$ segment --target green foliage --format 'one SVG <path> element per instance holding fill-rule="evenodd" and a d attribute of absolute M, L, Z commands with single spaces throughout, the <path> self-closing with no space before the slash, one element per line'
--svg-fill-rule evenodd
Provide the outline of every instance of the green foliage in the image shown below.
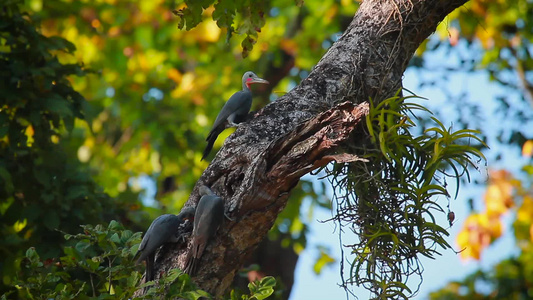
<path fill-rule="evenodd" d="M 203 0 L 204 1 L 184 0 L 185 7 L 175 11 L 174 14 L 179 17 L 178 26 L 179 30 L 185 28 L 189 30 L 201 23 L 203 18 L 202 14 L 204 10 L 213 5 L 214 9 L 212 13 L 212 18 L 216 21 L 218 28 L 226 28 L 228 39 L 234 31 L 246 37 L 241 41 L 242 51 L 242 57 L 246 58 L 256 42 L 258 37 L 258 33 L 265 24 L 265 13 L 271 8 L 267 8 L 264 1 L 219 1 Z M 233 27 L 236 16 L 240 16 L 239 24 L 235 30 Z"/>
<path fill-rule="evenodd" d="M 74 245 L 63 249 L 64 255 L 58 260 L 42 260 L 34 248 L 29 248 L 21 264 L 21 270 L 12 284 L 17 287 L 17 292 L 12 291 L 5 296 L 15 293 L 20 299 L 110 299 L 131 299 L 136 291 L 140 288 L 147 288 L 146 293 L 138 299 L 168 299 L 176 297 L 193 300 L 211 296 L 207 293 L 197 289 L 191 281 L 189 276 L 177 269 L 172 270 L 160 279 L 157 285 L 152 281 L 141 285 L 142 273 L 139 272 L 140 266 L 135 264 L 134 260 L 141 238 L 141 232 L 135 233 L 124 229 L 122 225 L 115 221 L 111 221 L 107 226 L 97 225 L 98 226 L 82 225 L 83 233 L 74 235 L 66 234 L 65 239 L 75 241 Z"/>
<path fill-rule="evenodd" d="M 229 299 L 234 300 L 261 300 L 266 299 L 270 296 L 274 294 L 274 288 L 277 283 L 274 277 L 270 276 L 266 276 L 260 280 L 252 282 L 248 284 L 248 288 L 250 293 L 249 295 L 242 294 L 235 290 L 231 291 Z"/>
<path fill-rule="evenodd" d="M 276 280 L 270 276 L 266 276 L 260 280 L 249 283 L 248 286 L 250 292 L 250 296 L 242 299 L 249 299 L 262 300 L 267 298 L 273 294 L 275 285 L 276 285 Z"/>
<path fill-rule="evenodd" d="M 20 271 L 13 285 L 18 287 L 18 297 L 24 299 L 32 298 L 47 299 L 85 299 L 89 297 L 105 298 L 104 296 L 115 295 L 120 298 L 130 298 L 138 287 L 142 275 L 133 261 L 134 256 L 141 238 L 141 233 L 134 233 L 125 229 L 115 221 L 111 221 L 108 226 L 99 225 L 95 226 L 87 225 L 82 226 L 84 232 L 76 235 L 65 234 L 65 240 L 72 240 L 74 244 L 63 249 L 64 255 L 58 260 L 51 259 L 42 260 L 34 248 L 28 249 Z"/>
<path fill-rule="evenodd" d="M 172 299 L 176 298 L 194 300 L 213 297 L 206 292 L 198 289 L 191 280 L 189 276 L 179 269 L 173 269 L 159 279 L 157 283 L 153 281 L 141 284 L 142 276 L 140 270 L 141 266 L 135 263 L 135 258 L 141 238 L 141 232 L 134 233 L 125 229 L 119 222 L 111 221 L 107 226 L 99 225 L 82 225 L 83 232 L 75 235 L 65 234 L 65 239 L 73 241 L 73 246 L 63 247 L 63 255 L 59 260 L 41 258 L 35 248 L 28 248 L 21 263 L 21 269 L 11 283 L 17 289 L 6 293 L 2 297 L 6 299 L 16 296 L 21 299 Z M 230 299 L 257 300 L 265 299 L 274 293 L 274 288 L 277 282 L 273 277 L 267 276 L 260 280 L 249 284 L 249 294 L 242 294 L 232 291 Z M 141 296 L 133 296 L 140 289 L 145 289 Z"/>
<path fill-rule="evenodd" d="M 10 276 L 20 269 L 20 257 L 25 249 L 33 245 L 46 258 L 58 256 L 63 241 L 57 229 L 71 231 L 83 222 L 101 222 L 105 213 L 113 214 L 109 198 L 95 183 L 89 173 L 65 147 L 62 142 L 72 131 L 76 119 L 86 119 L 87 103 L 83 97 L 73 89 L 68 76 L 82 76 L 86 73 L 81 65 L 60 63 L 56 55 L 60 53 L 69 56 L 75 49 L 74 45 L 61 37 L 46 37 L 37 30 L 30 16 L 19 11 L 18 1 L 12 1 L 0 8 L 0 88 L 2 95 L 0 102 L 0 211 L 0 231 L 2 235 L 0 246 L 3 260 L 0 267 L 5 284 L 12 284 Z"/>
<path fill-rule="evenodd" d="M 407 279 L 414 274 L 421 276 L 422 270 L 419 259 L 421 255 L 432 258 L 439 253 L 437 248 L 446 249 L 451 248 L 446 239 L 448 231 L 436 223 L 435 213 L 446 213 L 442 206 L 436 201 L 439 196 L 450 198 L 446 186 L 446 177 L 458 178 L 468 174 L 468 166 L 477 167 L 472 158 L 484 158 L 483 154 L 475 147 L 468 144 L 473 141 L 484 144 L 476 135 L 477 131 L 467 130 L 453 131 L 444 127 L 442 123 L 433 117 L 436 126 L 426 130 L 418 137 L 409 132 L 416 125 L 410 117 L 415 110 L 428 111 L 423 106 L 405 101 L 410 98 L 397 96 L 381 101 L 377 106 L 372 105 L 366 123 L 370 138 L 367 144 L 356 146 L 355 153 L 368 161 L 348 164 L 336 165 L 328 171 L 335 188 L 338 208 L 336 219 L 341 226 L 348 226 L 360 240 L 349 247 L 355 256 L 351 265 L 349 277 L 344 282 L 346 288 L 352 284 L 365 286 L 378 298 L 402 298 L 407 299 L 412 290 L 406 286 Z"/>

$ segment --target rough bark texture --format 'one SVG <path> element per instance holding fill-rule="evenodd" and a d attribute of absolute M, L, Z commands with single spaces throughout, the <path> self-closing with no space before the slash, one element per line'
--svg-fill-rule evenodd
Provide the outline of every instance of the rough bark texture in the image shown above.
<path fill-rule="evenodd" d="M 465 0 L 429 0 L 425 1 L 405 0 L 366 0 L 361 5 L 352 22 L 342 36 L 328 51 L 305 80 L 297 87 L 273 103 L 258 112 L 252 120 L 240 126 L 225 142 L 223 146 L 197 183 L 209 186 L 225 200 L 226 210 L 236 221 L 225 221 L 214 240 L 210 242 L 201 260 L 199 268 L 194 280 L 201 288 L 217 296 L 225 293 L 233 280 L 235 273 L 264 237 L 287 202 L 290 190 L 295 186 L 302 175 L 332 160 L 343 161 L 354 161 L 357 157 L 336 152 L 337 147 L 351 137 L 350 134 L 368 111 L 367 99 L 382 100 L 395 93 L 401 86 L 402 75 L 415 50 L 435 29 L 438 24 L 453 10 L 466 2 Z M 161 271 L 176 267 L 183 268 L 186 249 L 172 249 L 156 266 L 156 270 Z M 199 196 L 195 187 L 187 205 L 197 203 Z"/>

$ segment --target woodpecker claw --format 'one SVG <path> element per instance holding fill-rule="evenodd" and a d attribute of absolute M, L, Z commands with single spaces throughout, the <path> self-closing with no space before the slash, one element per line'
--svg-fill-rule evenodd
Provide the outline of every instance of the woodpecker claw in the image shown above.
<path fill-rule="evenodd" d="M 229 215 L 225 212 L 224 211 L 224 216 L 230 221 L 234 222 L 235 220 L 235 218 L 231 219 L 233 218 L 229 217 Z"/>

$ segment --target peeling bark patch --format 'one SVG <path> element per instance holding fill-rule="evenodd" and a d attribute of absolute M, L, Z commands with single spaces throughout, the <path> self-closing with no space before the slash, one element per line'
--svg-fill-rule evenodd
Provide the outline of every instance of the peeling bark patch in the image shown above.
<path fill-rule="evenodd" d="M 345 102 L 323 113 L 303 124 L 271 146 L 271 149 L 275 149 L 278 151 L 273 160 L 274 164 L 268 170 L 268 178 L 284 178 L 288 175 L 297 178 L 312 170 L 316 160 L 320 160 L 325 155 L 341 143 L 349 138 L 350 134 L 368 112 L 370 106 L 366 102 L 356 106 L 350 102 Z"/>

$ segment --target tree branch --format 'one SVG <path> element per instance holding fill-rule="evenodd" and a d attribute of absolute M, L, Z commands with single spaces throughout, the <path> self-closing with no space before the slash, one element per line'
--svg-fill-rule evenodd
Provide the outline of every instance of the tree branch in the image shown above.
<path fill-rule="evenodd" d="M 301 176 L 333 160 L 344 162 L 359 159 L 354 156 L 337 152 L 339 145 L 349 140 L 362 138 L 351 134 L 368 111 L 368 100 L 378 101 L 393 95 L 401 86 L 401 78 L 415 50 L 435 29 L 445 16 L 466 1 L 432 0 L 366 0 L 361 5 L 350 25 L 341 37 L 328 51 L 305 80 L 296 88 L 258 112 L 252 120 L 240 126 L 225 142 L 222 148 L 200 178 L 188 202 L 198 203 L 198 184 L 210 186 L 222 198 L 235 221 L 225 221 L 214 240 L 210 242 L 201 260 L 198 272 L 194 280 L 201 288 L 217 296 L 226 292 L 239 268 L 271 228 L 278 214 L 286 205 L 289 193 Z M 160 270 L 183 266 L 186 250 L 173 249 L 155 268 Z"/>

